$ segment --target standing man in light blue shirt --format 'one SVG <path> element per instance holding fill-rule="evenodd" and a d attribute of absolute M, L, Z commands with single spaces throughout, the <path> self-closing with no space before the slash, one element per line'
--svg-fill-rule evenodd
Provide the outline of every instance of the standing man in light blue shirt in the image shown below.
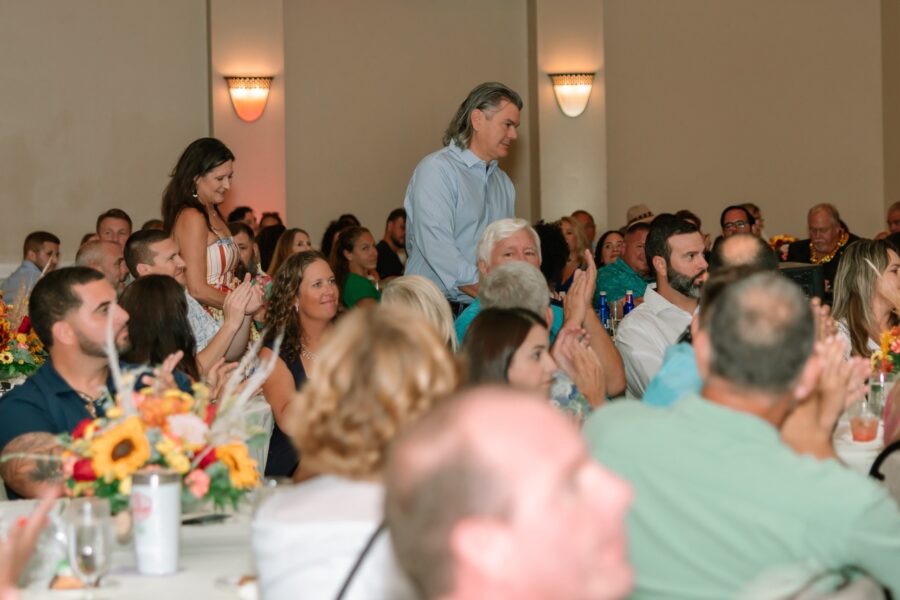
<path fill-rule="evenodd" d="M 444 148 L 425 157 L 416 167 L 407 189 L 404 204 L 407 214 L 407 275 L 422 275 L 434 282 L 457 311 L 472 302 L 477 293 L 478 273 L 475 249 L 486 226 L 495 220 L 514 217 L 515 191 L 509 176 L 498 167 L 497 161 L 507 155 L 512 144 L 517 138 L 522 100 L 518 94 L 503 84 L 489 81 L 474 88 L 460 106 L 443 137 Z"/>
<path fill-rule="evenodd" d="M 44 272 L 53 270 L 58 263 L 60 251 L 60 239 L 55 235 L 45 231 L 36 231 L 29 234 L 25 240 L 23 250 L 23 260 L 19 267 L 4 281 L 1 290 L 5 303 L 12 305 L 21 300 L 27 299 L 33 287 Z"/>

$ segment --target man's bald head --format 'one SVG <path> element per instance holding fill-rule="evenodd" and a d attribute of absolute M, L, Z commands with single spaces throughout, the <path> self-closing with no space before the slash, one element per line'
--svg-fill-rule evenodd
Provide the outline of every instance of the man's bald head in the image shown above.
<path fill-rule="evenodd" d="M 385 518 L 399 563 L 424 598 L 467 596 L 467 591 L 476 588 L 499 597 L 618 598 L 631 589 L 631 569 L 624 560 L 624 516 L 631 499 L 630 488 L 591 459 L 576 429 L 543 399 L 506 388 L 489 387 L 472 390 L 433 409 L 395 442 L 385 471 Z M 566 518 L 547 521 L 547 515 L 567 512 Z M 581 482 L 573 492 L 573 480 Z"/>
<path fill-rule="evenodd" d="M 709 263 L 709 271 L 711 275 L 722 268 L 740 266 L 749 266 L 759 270 L 767 270 L 772 271 L 778 269 L 778 261 L 771 247 L 760 238 L 750 234 L 737 234 L 717 240 L 712 250 Z"/>
<path fill-rule="evenodd" d="M 80 247 L 76 255 L 76 265 L 89 267 L 101 272 L 118 293 L 122 292 L 128 272 L 125 264 L 122 246 L 115 242 L 100 240 L 94 240 L 86 243 Z"/>

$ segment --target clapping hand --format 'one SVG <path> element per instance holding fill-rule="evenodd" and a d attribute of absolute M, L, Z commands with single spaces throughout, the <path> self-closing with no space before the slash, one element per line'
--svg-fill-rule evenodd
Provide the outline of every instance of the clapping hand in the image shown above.
<path fill-rule="evenodd" d="M 830 313 L 830 306 L 823 304 L 821 300 L 817 297 L 813 297 L 810 301 L 810 307 L 813 314 L 816 334 L 815 341 L 823 341 L 837 333 L 837 329 L 836 324 Z"/>
<path fill-rule="evenodd" d="M 863 397 L 867 390 L 867 382 L 871 368 L 867 359 L 856 357 L 845 360 L 846 344 L 840 337 L 832 336 L 815 344 L 813 359 L 819 362 L 820 371 L 817 382 L 811 391 L 787 417 L 781 428 L 782 439 L 798 452 L 812 454 L 819 457 L 832 457 L 831 436 L 838 418 L 849 405 Z"/>
<path fill-rule="evenodd" d="M 226 295 L 223 307 L 224 321 L 238 325 L 242 322 L 244 317 L 252 307 L 251 303 L 258 301 L 259 291 L 255 290 L 249 278 L 249 274 L 245 277 L 244 281 Z M 258 309 L 262 304 L 255 305 L 254 311 Z"/>
<path fill-rule="evenodd" d="M 585 330 L 579 328 L 571 327 L 560 331 L 552 348 L 551 353 L 557 364 L 569 377 L 592 406 L 597 407 L 605 401 L 605 375 L 603 366 L 593 349 L 589 345 L 589 338 Z"/>

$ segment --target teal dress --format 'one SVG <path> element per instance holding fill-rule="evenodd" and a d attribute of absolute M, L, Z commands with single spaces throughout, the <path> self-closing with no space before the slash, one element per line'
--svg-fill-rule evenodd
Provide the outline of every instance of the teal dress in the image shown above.
<path fill-rule="evenodd" d="M 367 298 L 373 298 L 380 303 L 381 295 L 373 283 L 367 278 L 354 273 L 349 273 L 341 291 L 341 299 L 343 303 L 347 308 L 351 308 L 362 299 Z"/>

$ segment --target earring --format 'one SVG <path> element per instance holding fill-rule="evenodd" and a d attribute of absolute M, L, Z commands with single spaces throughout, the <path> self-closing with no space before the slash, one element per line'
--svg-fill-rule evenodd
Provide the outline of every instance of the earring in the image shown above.
<path fill-rule="evenodd" d="M 192 197 L 196 199 L 198 198 L 198 195 L 195 187 L 193 194 L 192 192 Z"/>

